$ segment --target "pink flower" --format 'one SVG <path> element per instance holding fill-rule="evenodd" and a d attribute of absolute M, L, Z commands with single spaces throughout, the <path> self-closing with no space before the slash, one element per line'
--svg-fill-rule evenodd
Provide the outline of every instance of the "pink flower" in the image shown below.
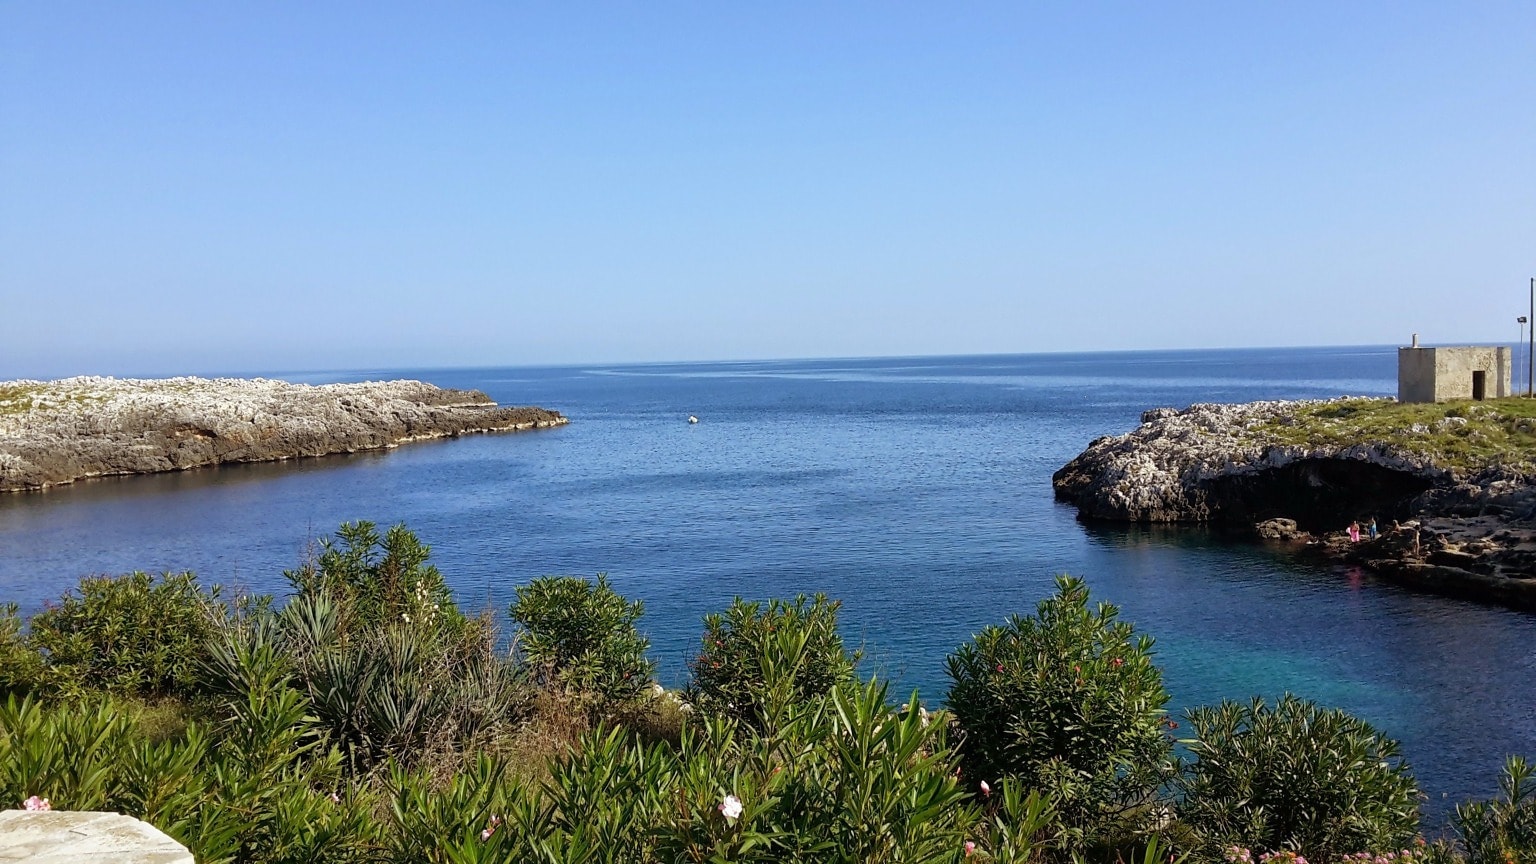
<path fill-rule="evenodd" d="M 501 821 L 501 817 L 496 815 L 492 815 L 489 820 L 488 825 L 480 834 L 480 840 L 483 842 L 488 840 L 495 832 Z"/>
<path fill-rule="evenodd" d="M 727 820 L 733 821 L 741 816 L 743 809 L 742 801 L 733 795 L 726 795 L 719 807 L 720 811 Z"/>
<path fill-rule="evenodd" d="M 966 841 L 964 845 L 964 855 L 968 857 L 974 853 L 976 846 L 975 841 Z"/>
<path fill-rule="evenodd" d="M 996 668 L 996 672 L 1000 673 L 1004 672 L 1004 666 L 1001 664 L 997 664 L 995 668 Z"/>
<path fill-rule="evenodd" d="M 49 799 L 33 795 L 23 802 L 24 809 L 28 811 L 51 811 L 51 803 Z"/>
<path fill-rule="evenodd" d="M 340 803 L 340 797 L 336 792 L 332 792 L 329 796 L 330 801 L 334 803 Z"/>
<path fill-rule="evenodd" d="M 991 786 L 984 780 L 979 783 L 980 790 L 984 796 L 990 796 L 991 792 Z"/>

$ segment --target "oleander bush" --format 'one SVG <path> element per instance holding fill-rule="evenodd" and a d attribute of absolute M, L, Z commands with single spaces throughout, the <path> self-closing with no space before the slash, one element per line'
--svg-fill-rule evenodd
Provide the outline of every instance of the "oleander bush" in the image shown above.
<path fill-rule="evenodd" d="M 913 695 L 897 708 L 885 682 L 861 680 L 837 630 L 837 603 L 822 596 L 745 603 L 706 617 L 685 697 L 642 698 L 654 670 L 635 624 L 644 607 L 615 593 L 603 578 L 546 577 L 523 587 L 511 609 L 524 652 L 510 651 L 493 617 L 462 614 L 419 540 L 405 528 L 348 523 L 314 560 L 289 573 L 291 597 L 225 599 L 182 576 L 94 578 L 24 626 L 14 605 L 0 610 L 0 807 L 48 797 L 57 809 L 109 809 L 146 819 L 188 846 L 203 864 L 324 861 L 345 864 L 476 864 L 494 862 L 981 862 L 1117 864 L 1531 864 L 1536 861 L 1536 774 L 1523 759 L 1510 759 L 1501 799 L 1457 807 L 1454 842 L 1416 843 L 1416 788 L 1393 743 L 1357 719 L 1292 698 L 1191 710 L 1188 761 L 1173 760 L 1164 689 L 1150 647 L 1107 603 L 1090 606 L 1086 583 L 1064 576 L 1031 616 L 984 629 L 949 657 L 949 708 L 929 714 Z M 155 651 L 146 638 L 164 638 L 180 652 Z"/>
<path fill-rule="evenodd" d="M 67 592 L 61 600 L 31 617 L 22 643 L 40 656 L 42 663 L 35 663 L 31 687 L 76 697 L 92 689 L 147 697 L 186 696 L 195 691 L 208 640 L 215 630 L 220 594 L 219 586 L 203 588 L 192 573 L 166 573 L 157 579 L 141 571 L 120 576 L 89 576 L 82 579 L 77 592 Z"/>
<path fill-rule="evenodd" d="M 1040 836 L 1040 798 L 1014 798 L 1014 808 L 995 812 L 996 832 L 1013 843 L 988 854 L 994 835 L 954 776 L 942 724 L 926 722 L 920 708 L 892 709 L 884 684 L 848 682 L 835 687 L 823 698 L 795 707 L 773 734 L 744 733 L 739 720 L 723 715 L 705 715 L 686 727 L 679 747 L 641 743 L 617 730 L 595 730 L 554 769 L 542 807 L 523 808 L 511 835 L 527 838 L 522 860 L 588 860 L 598 850 L 626 849 L 621 856 L 599 860 L 777 862 L 959 861 L 966 857 L 968 841 L 979 860 L 1031 862 L 1049 838 Z M 1035 823 L 1014 825 L 1032 815 Z"/>
<path fill-rule="evenodd" d="M 1400 850 L 1410 845 L 1417 831 L 1419 790 L 1395 743 L 1359 718 L 1287 694 L 1271 706 L 1260 698 L 1245 704 L 1229 701 L 1188 711 L 1192 738 L 1186 744 L 1193 759 L 1180 776 L 1180 814 L 1202 851 L 1211 856 L 1230 846 L 1276 851 L 1289 850 L 1318 863 L 1361 851 Z"/>
<path fill-rule="evenodd" d="M 34 795 L 51 800 L 54 809 L 116 811 L 145 819 L 188 846 L 203 864 L 240 861 L 362 861 L 349 851 L 369 845 L 368 807 L 331 800 L 323 789 L 334 782 L 336 758 L 322 753 L 303 722 L 304 704 L 293 690 L 254 692 L 222 723 L 190 723 L 179 737 L 156 742 L 135 731 L 132 705 L 107 698 L 89 705 L 10 698 L 0 709 L 0 793 L 15 803 Z"/>
<path fill-rule="evenodd" d="M 28 646 L 23 636 L 24 622 L 19 614 L 19 606 L 15 603 L 2 603 L 0 607 L 0 697 L 12 694 L 24 694 L 31 691 L 41 678 L 45 664 L 43 657 Z"/>
<path fill-rule="evenodd" d="M 960 762 L 970 790 L 1008 778 L 1053 797 L 1067 855 L 1136 843 L 1167 811 L 1157 796 L 1174 774 L 1173 743 L 1164 709 L 1168 699 L 1159 668 L 1152 661 L 1152 640 L 1118 618 L 1118 609 L 1109 603 L 1089 606 L 1089 590 L 1083 579 L 1058 577 L 1056 594 L 1038 604 L 1034 617 L 1013 616 L 1005 625 L 987 627 L 948 657 L 948 704 L 961 731 Z"/>
<path fill-rule="evenodd" d="M 542 577 L 516 589 L 516 599 L 509 609 L 510 618 L 520 627 L 520 648 L 536 679 L 547 688 L 556 688 L 568 697 L 587 704 L 600 715 L 632 704 L 649 687 L 655 667 L 646 655 L 650 643 L 634 626 L 644 611 L 643 602 L 627 600 L 612 589 L 604 574 L 599 574 L 595 581 L 565 576 Z"/>
<path fill-rule="evenodd" d="M 367 847 L 374 845 L 366 793 L 338 794 L 345 783 L 343 756 L 311 721 L 307 698 L 293 685 L 291 664 L 268 644 L 243 646 L 231 659 L 247 686 L 243 692 L 229 692 L 220 699 L 213 724 L 217 745 L 208 770 L 209 798 L 201 815 L 210 825 L 225 829 L 188 844 L 201 861 L 342 861 L 364 861 Z"/>
<path fill-rule="evenodd" d="M 1468 864 L 1528 864 L 1536 861 L 1536 767 L 1519 755 L 1507 758 L 1501 783 L 1502 798 L 1458 804 L 1455 809 L 1452 824 Z"/>
<path fill-rule="evenodd" d="M 483 862 L 555 861 L 559 858 L 533 856 L 524 831 L 519 830 L 520 817 L 538 796 L 508 774 L 505 763 L 491 755 L 482 754 L 444 783 L 424 769 L 408 771 L 396 764 L 389 767 L 389 821 L 385 836 L 384 860 L 401 864 L 479 864 Z M 526 820 L 535 829 L 538 820 Z"/>
<path fill-rule="evenodd" d="M 686 691 L 686 699 L 701 711 L 739 719 L 745 728 L 762 731 L 773 730 L 791 707 L 821 698 L 839 685 L 851 681 L 861 653 L 847 651 L 836 626 L 841 603 L 818 594 L 797 596 L 792 602 L 771 599 L 766 605 L 737 598 L 726 612 L 706 615 L 699 653 L 689 662 L 692 679 Z"/>
<path fill-rule="evenodd" d="M 339 624 L 343 628 L 374 629 L 384 622 L 399 619 L 423 629 L 453 629 L 465 624 L 438 569 L 427 563 L 431 549 L 403 525 L 394 525 L 381 536 L 371 521 L 342 523 L 334 539 L 321 539 L 319 556 L 284 574 L 299 597 L 323 591 L 334 595 L 344 614 Z"/>

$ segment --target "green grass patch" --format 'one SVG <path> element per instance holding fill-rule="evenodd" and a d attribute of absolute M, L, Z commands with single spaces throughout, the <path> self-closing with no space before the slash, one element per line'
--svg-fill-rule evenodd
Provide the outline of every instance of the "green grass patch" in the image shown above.
<path fill-rule="evenodd" d="M 1536 400 L 1511 397 L 1479 402 L 1464 400 L 1430 404 L 1422 403 L 1404 404 L 1385 399 L 1349 399 L 1300 407 L 1287 415 L 1248 429 L 1248 437 L 1253 443 L 1307 446 L 1345 447 L 1359 443 L 1385 443 L 1406 452 L 1421 454 L 1443 468 L 1473 471 L 1493 465 L 1536 467 Z"/>

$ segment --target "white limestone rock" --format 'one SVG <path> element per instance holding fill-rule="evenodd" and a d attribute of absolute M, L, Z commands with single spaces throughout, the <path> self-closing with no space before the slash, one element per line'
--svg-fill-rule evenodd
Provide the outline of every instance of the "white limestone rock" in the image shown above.
<path fill-rule="evenodd" d="M 51 381 L 0 382 L 0 491 L 40 489 L 89 477 L 181 470 L 231 462 L 269 461 L 392 447 L 401 442 L 482 432 L 550 427 L 567 422 L 560 413 L 538 408 L 501 407 L 478 391 L 442 389 L 419 381 L 405 380 L 312 386 L 265 379 L 123 379 L 91 376 Z"/>
<path fill-rule="evenodd" d="M 0 810 L 0 862 L 25 861 L 33 864 L 194 864 L 194 857 L 186 848 L 153 826 L 128 816 L 108 812 L 70 811 L 30 812 L 22 810 Z"/>

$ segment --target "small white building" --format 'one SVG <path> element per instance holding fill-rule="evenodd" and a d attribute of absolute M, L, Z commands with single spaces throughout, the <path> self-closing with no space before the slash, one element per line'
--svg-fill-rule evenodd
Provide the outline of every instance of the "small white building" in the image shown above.
<path fill-rule="evenodd" d="M 1411 346 L 1398 349 L 1398 401 L 1405 403 L 1440 402 L 1457 399 L 1481 400 L 1511 396 L 1512 349 L 1505 347 L 1461 346 L 1421 347 L 1418 343 L 1418 334 L 1414 334 Z"/>

